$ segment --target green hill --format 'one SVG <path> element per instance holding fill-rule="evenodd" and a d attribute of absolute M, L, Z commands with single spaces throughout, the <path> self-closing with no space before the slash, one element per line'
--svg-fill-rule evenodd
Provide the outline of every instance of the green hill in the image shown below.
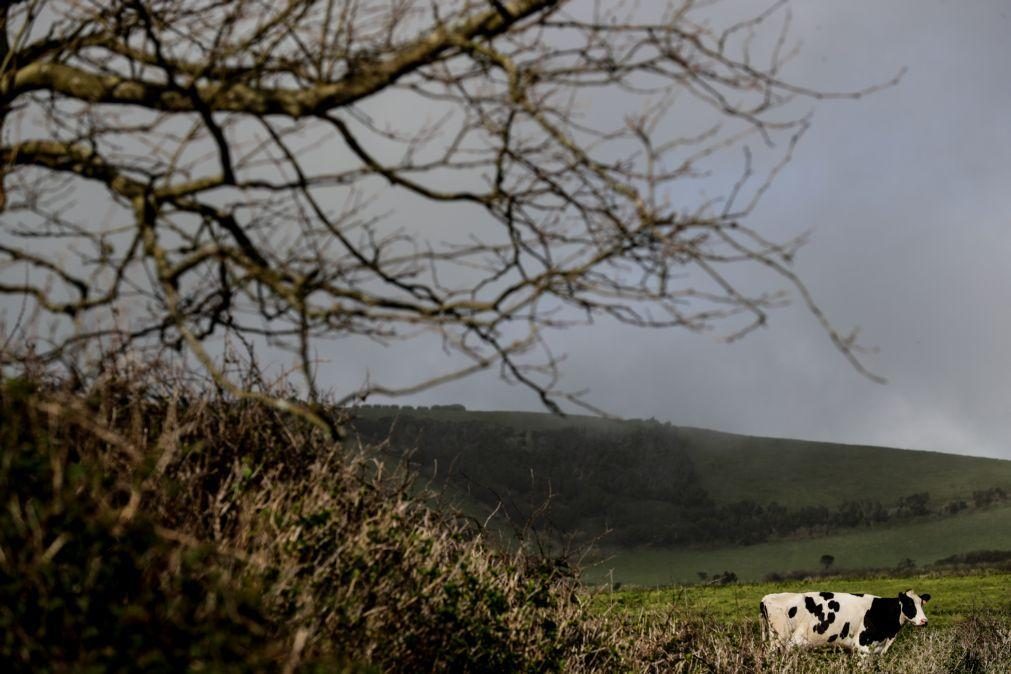
<path fill-rule="evenodd" d="M 1011 492 L 1011 461 L 922 451 L 749 436 L 692 428 L 679 428 L 679 436 L 696 466 L 702 485 L 716 501 L 725 502 L 749 499 L 761 502 L 773 501 L 800 506 L 838 503 L 856 498 L 890 502 L 899 496 L 928 491 L 934 501 L 970 497 L 975 490 L 997 486 Z"/>
<path fill-rule="evenodd" d="M 512 412 L 472 412 L 455 406 L 438 408 L 366 407 L 358 409 L 354 426 L 366 441 L 389 439 L 393 453 L 410 452 L 410 458 L 423 474 L 449 484 L 454 494 L 464 493 L 471 507 L 490 509 L 502 504 L 506 513 L 520 522 L 551 500 L 539 525 L 565 536 L 591 541 L 607 530 L 606 543 L 618 547 L 677 547 L 751 544 L 789 538 L 807 538 L 970 513 L 1007 501 L 1011 488 L 1011 461 L 896 449 L 745 436 L 642 420 L 610 420 L 591 417 Z"/>

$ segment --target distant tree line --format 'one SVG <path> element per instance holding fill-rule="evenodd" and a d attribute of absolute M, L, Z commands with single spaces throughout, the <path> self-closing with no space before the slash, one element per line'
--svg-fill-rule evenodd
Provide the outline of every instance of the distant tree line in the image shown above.
<path fill-rule="evenodd" d="M 973 566 L 1002 565 L 1006 567 L 1011 565 L 1011 550 L 975 550 L 969 552 L 956 554 L 936 561 L 933 565 L 938 566 L 964 565 Z"/>
<path fill-rule="evenodd" d="M 997 488 L 975 492 L 970 502 L 963 500 L 934 505 L 927 491 L 902 496 L 891 504 L 854 498 L 835 505 L 790 506 L 774 502 L 764 504 L 749 500 L 717 504 L 701 485 L 693 460 L 683 448 L 676 427 L 647 420 L 612 426 L 581 427 L 575 424 L 556 427 L 505 425 L 482 420 L 447 420 L 434 416 L 411 414 L 392 416 L 369 414 L 354 421 L 355 430 L 367 441 L 388 439 L 393 452 L 406 454 L 422 473 L 466 492 L 470 498 L 490 510 L 496 507 L 513 521 L 527 522 L 577 540 L 591 540 L 606 532 L 606 543 L 623 546 L 650 545 L 654 546 L 751 544 L 788 536 L 819 536 L 839 530 L 864 527 L 990 505 L 1008 499 L 1004 490 Z"/>

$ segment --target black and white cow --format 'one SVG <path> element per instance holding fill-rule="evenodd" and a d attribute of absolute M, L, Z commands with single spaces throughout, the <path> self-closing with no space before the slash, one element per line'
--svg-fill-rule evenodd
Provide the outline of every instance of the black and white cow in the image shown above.
<path fill-rule="evenodd" d="M 929 623 L 922 606 L 931 598 L 929 594 L 917 595 L 910 589 L 893 598 L 884 598 L 871 595 L 827 592 L 787 593 L 768 594 L 761 600 L 760 607 L 764 639 L 775 646 L 798 647 L 834 646 L 856 651 L 861 654 L 886 652 L 905 623 L 921 626 Z"/>

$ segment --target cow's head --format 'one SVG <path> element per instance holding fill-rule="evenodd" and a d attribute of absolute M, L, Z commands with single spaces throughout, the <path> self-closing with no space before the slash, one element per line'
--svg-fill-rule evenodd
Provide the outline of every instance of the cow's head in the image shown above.
<path fill-rule="evenodd" d="M 928 620 L 925 614 L 923 605 L 928 602 L 930 598 L 929 594 L 918 595 L 911 590 L 908 590 L 898 595 L 901 607 L 900 623 L 910 622 L 915 625 L 919 626 L 923 626 L 927 624 Z"/>

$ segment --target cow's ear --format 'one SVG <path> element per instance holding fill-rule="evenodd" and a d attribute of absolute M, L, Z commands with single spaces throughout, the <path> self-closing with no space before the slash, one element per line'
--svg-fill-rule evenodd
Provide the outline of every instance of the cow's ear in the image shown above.
<path fill-rule="evenodd" d="M 929 594 L 922 594 L 921 597 L 922 602 L 925 603 L 929 602 L 931 595 Z"/>

